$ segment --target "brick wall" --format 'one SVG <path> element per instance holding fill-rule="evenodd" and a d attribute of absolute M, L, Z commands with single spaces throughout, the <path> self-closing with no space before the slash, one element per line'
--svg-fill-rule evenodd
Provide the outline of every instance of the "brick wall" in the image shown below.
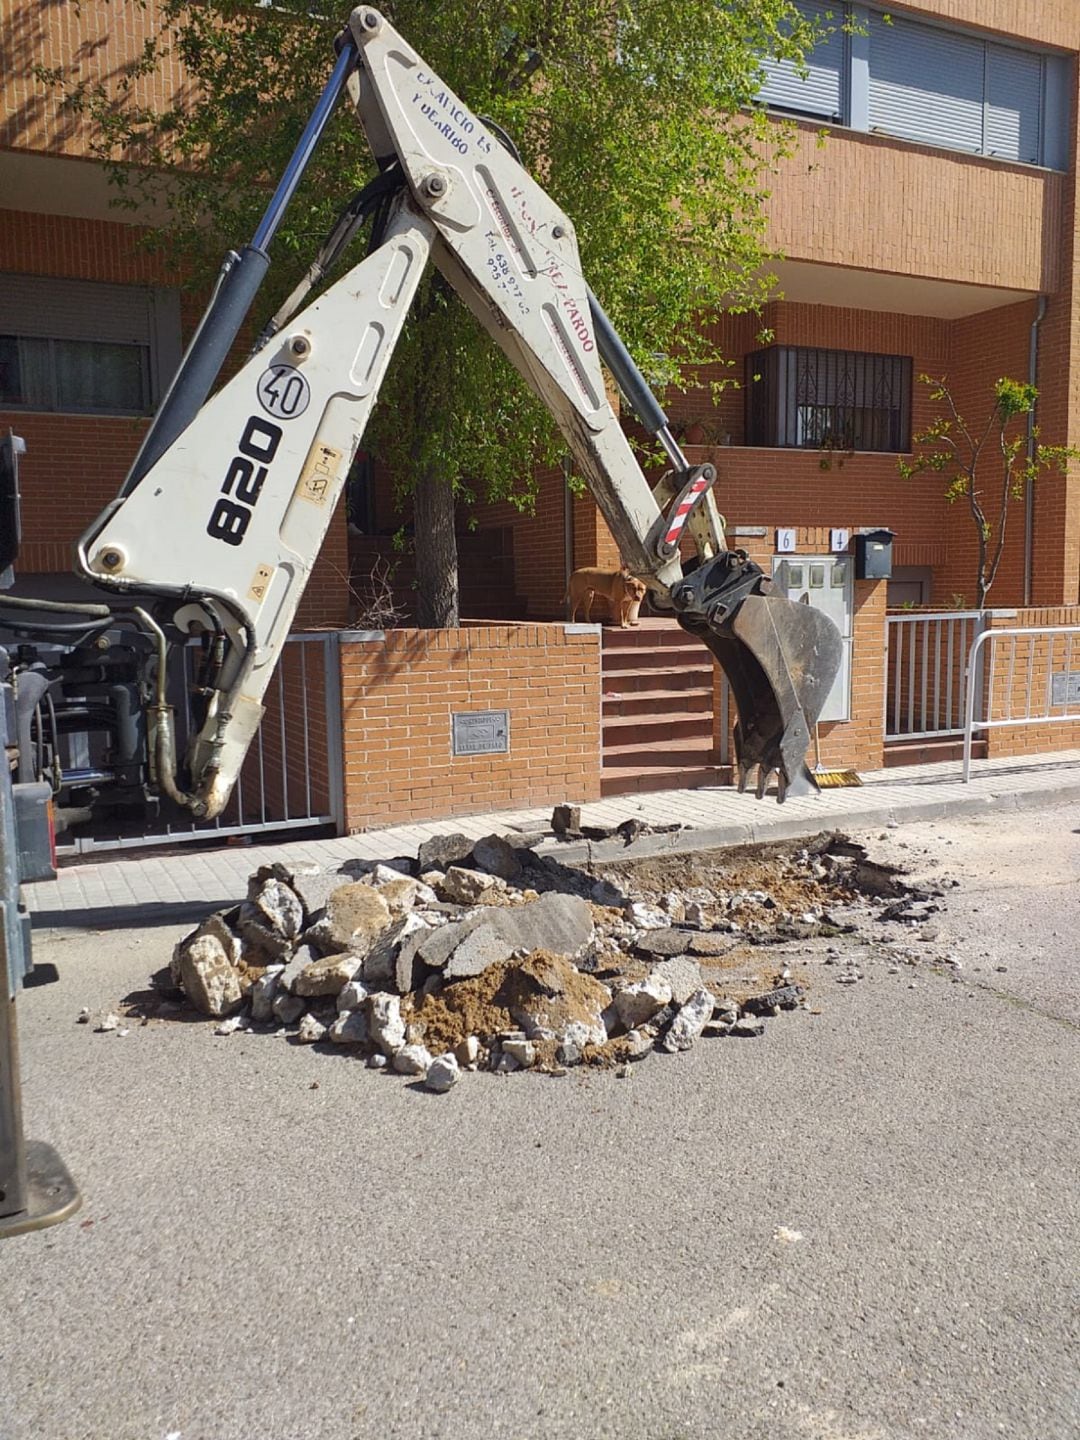
<path fill-rule="evenodd" d="M 0 69 L 5 77 L 0 93 L 0 146 L 76 156 L 87 155 L 91 139 L 90 124 L 84 116 L 62 108 L 57 91 L 40 82 L 32 71 L 37 65 L 71 71 L 77 65 L 80 77 L 113 89 L 124 79 L 132 62 L 140 58 L 145 41 L 157 33 L 161 19 L 157 1 L 114 3 L 53 4 L 40 0 L 6 0 L 0 7 Z M 185 82 L 176 56 L 166 58 L 155 71 L 135 81 L 134 102 L 165 110 L 190 95 L 190 82 Z"/>
<path fill-rule="evenodd" d="M 1062 278 L 1060 240 L 1063 207 L 1071 186 L 1063 174 L 842 129 L 831 130 L 825 147 L 818 146 L 819 123 L 803 122 L 797 126 L 795 154 L 779 161 L 768 206 L 768 243 L 790 259 L 808 260 L 896 275 L 908 275 L 1031 291 L 1054 291 Z"/>
<path fill-rule="evenodd" d="M 1047 700 L 1052 674 L 1080 672 L 1080 633 L 1069 640 L 1064 637 L 1006 637 L 984 644 L 983 706 L 983 713 L 996 720 L 1045 713 L 1062 713 L 1062 707 L 1048 707 Z M 989 728 L 986 732 L 989 757 L 1024 756 L 1080 747 L 1080 721 Z M 1029 627 L 1080 626 L 1080 605 L 1026 608 L 1016 611 L 992 612 L 989 617 L 990 630 Z M 1078 707 L 1075 702 L 1067 708 L 1076 712 Z"/>
<path fill-rule="evenodd" d="M 362 631 L 342 636 L 341 659 L 346 822 L 350 831 L 419 819 L 598 798 L 600 762 L 600 647 L 597 633 L 568 633 L 562 625 L 490 625 L 437 631 L 401 630 L 362 639 Z M 453 758 L 451 751 L 451 712 L 504 709 L 510 712 L 510 754 Z"/>

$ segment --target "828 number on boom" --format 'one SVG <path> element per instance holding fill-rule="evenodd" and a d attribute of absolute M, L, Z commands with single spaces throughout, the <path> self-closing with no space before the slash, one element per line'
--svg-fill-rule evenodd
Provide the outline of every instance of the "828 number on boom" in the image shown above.
<path fill-rule="evenodd" d="M 237 448 L 238 452 L 229 465 L 221 486 L 221 497 L 217 501 L 205 529 L 211 537 L 232 546 L 238 546 L 242 543 L 267 476 L 269 466 L 277 452 L 283 433 L 279 426 L 261 416 L 250 416 Z"/>

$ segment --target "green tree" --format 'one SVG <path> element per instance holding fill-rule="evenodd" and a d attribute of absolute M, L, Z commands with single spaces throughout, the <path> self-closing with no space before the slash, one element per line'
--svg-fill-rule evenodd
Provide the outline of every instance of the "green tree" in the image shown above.
<path fill-rule="evenodd" d="M 754 106 L 764 53 L 796 62 L 833 21 L 828 9 L 812 27 L 787 0 L 389 0 L 383 11 L 426 61 L 476 111 L 503 126 L 521 149 L 523 160 L 575 221 L 585 272 L 642 369 L 656 386 L 679 385 L 706 364 L 725 363 L 702 323 L 722 311 L 754 311 L 770 292 L 764 231 L 767 173 L 789 143 L 789 132 Z M 249 237 L 329 69 L 332 42 L 345 12 L 314 16 L 302 0 L 276 0 L 271 8 L 249 0 L 158 0 L 161 29 L 119 85 L 104 86 L 74 72 L 45 75 L 90 122 L 97 154 L 107 162 L 121 203 L 137 207 L 153 192 L 165 192 L 176 222 L 154 238 L 192 280 L 210 278 L 224 249 Z M 554 463 L 564 450 L 548 417 L 457 299 L 429 271 L 366 441 L 413 496 L 421 624 L 450 625 L 457 620 L 455 505 L 482 497 L 530 505 L 535 466 Z M 374 172 L 362 134 L 343 105 L 275 241 L 276 259 L 312 255 L 343 202 Z M 139 80 L 170 56 L 182 62 L 187 88 L 174 107 L 157 111 L 137 102 Z M 298 277 L 298 264 L 277 267 L 264 295 L 268 315 Z"/>
<path fill-rule="evenodd" d="M 1048 471 L 1065 472 L 1070 460 L 1080 458 L 1080 450 L 1072 446 L 1049 446 L 1038 442 L 1038 428 L 1033 422 L 1038 393 L 1034 385 L 1003 377 L 993 386 L 994 403 L 983 426 L 970 426 L 959 412 L 947 379 L 920 375 L 920 381 L 931 387 L 931 399 L 943 406 L 942 413 L 913 438 L 914 461 L 897 460 L 900 473 L 906 480 L 928 471 L 945 476 L 947 501 L 967 505 L 977 537 L 976 597 L 980 611 L 996 578 L 1004 551 L 1011 503 L 1022 499 L 1028 486 Z"/>

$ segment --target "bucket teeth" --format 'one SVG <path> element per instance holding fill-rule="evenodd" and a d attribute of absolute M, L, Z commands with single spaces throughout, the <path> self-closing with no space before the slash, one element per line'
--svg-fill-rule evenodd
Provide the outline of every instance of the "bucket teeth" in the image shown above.
<path fill-rule="evenodd" d="M 811 735 L 839 669 L 844 645 L 836 626 L 819 611 L 774 595 L 750 595 L 742 601 L 733 617 L 711 625 L 697 617 L 688 625 L 712 651 L 729 681 L 739 716 L 734 732 L 738 789 L 745 792 L 752 771 L 757 769 L 756 796 L 762 799 L 771 775 L 776 773 L 778 802 L 792 796 L 817 793 L 819 787 L 805 760 Z"/>

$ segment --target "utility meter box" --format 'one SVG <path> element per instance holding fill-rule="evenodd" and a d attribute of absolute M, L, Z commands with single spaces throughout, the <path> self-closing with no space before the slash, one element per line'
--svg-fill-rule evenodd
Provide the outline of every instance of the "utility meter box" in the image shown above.
<path fill-rule="evenodd" d="M 894 532 L 887 529 L 879 529 L 855 535 L 855 575 L 858 580 L 879 580 L 891 578 Z"/>
<path fill-rule="evenodd" d="M 846 555 L 810 556 L 778 556 L 773 557 L 773 580 L 778 592 L 793 603 L 807 603 L 821 610 L 835 623 L 844 641 L 840 668 L 820 715 L 821 721 L 837 721 L 850 719 L 850 690 L 853 624 L 853 585 L 854 559 Z"/>

